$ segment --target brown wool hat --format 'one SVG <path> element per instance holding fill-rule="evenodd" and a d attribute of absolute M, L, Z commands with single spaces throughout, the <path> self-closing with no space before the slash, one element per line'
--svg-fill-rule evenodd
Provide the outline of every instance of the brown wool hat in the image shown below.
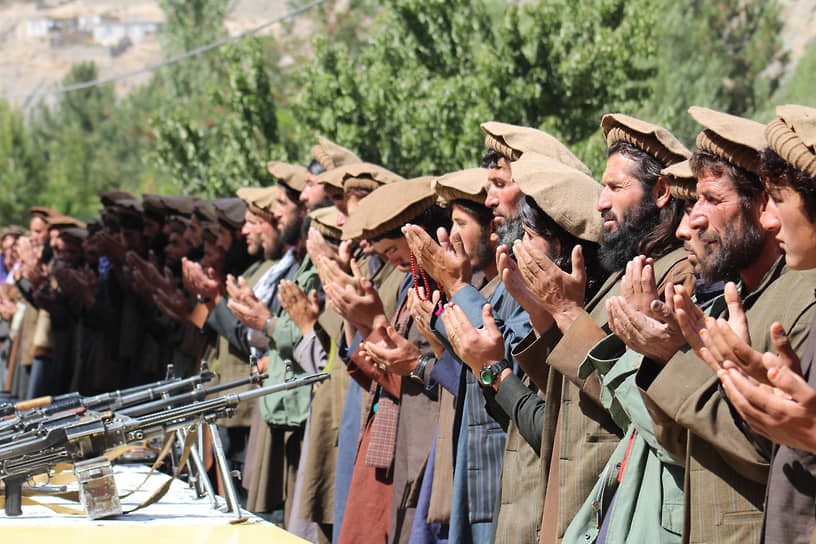
<path fill-rule="evenodd" d="M 640 149 L 653 157 L 666 167 L 690 158 L 691 152 L 667 130 L 657 125 L 643 121 L 621 113 L 606 114 L 602 119 L 601 124 L 608 146 L 620 141 L 628 143 Z"/>
<path fill-rule="evenodd" d="M 268 161 L 267 168 L 270 174 L 279 182 L 293 190 L 301 193 L 306 186 L 306 178 L 308 170 L 304 167 L 279 161 Z"/>
<path fill-rule="evenodd" d="M 354 189 L 360 189 L 372 191 L 380 186 L 400 181 L 404 181 L 404 178 L 380 166 L 369 163 L 356 163 L 342 166 L 341 167 L 344 171 L 342 179 L 342 185 L 344 193 Z"/>
<path fill-rule="evenodd" d="M 159 197 L 163 206 L 169 215 L 179 215 L 190 218 L 195 208 L 195 204 L 199 199 L 191 196 L 177 195 L 167 196 L 169 195 L 163 195 Z"/>
<path fill-rule="evenodd" d="M 406 224 L 434 205 L 436 198 L 429 177 L 422 177 L 381 186 L 365 197 L 361 199 L 357 207 L 344 224 L 342 240 L 357 239 L 371 239 L 396 229 Z"/>
<path fill-rule="evenodd" d="M 702 107 L 692 106 L 688 111 L 695 120 L 707 128 L 697 135 L 696 146 L 702 151 L 708 152 L 752 173 L 759 174 L 759 160 L 760 154 L 767 146 L 764 134 L 765 126 L 758 122 Z"/>
<path fill-rule="evenodd" d="M 120 200 L 137 200 L 132 194 L 124 191 L 104 191 L 104 192 L 97 193 L 103 206 L 111 206 L 115 204 Z"/>
<path fill-rule="evenodd" d="M 696 177 L 691 169 L 690 160 L 685 160 L 668 167 L 661 170 L 661 175 L 672 177 L 670 184 L 670 192 L 672 196 L 680 200 L 694 201 L 697 199 L 696 186 Z"/>
<path fill-rule="evenodd" d="M 319 208 L 309 213 L 311 220 L 310 227 L 315 229 L 328 240 L 336 243 L 339 242 L 342 236 L 342 229 L 336 225 L 337 220 L 338 210 L 332 205 L 327 207 Z"/>
<path fill-rule="evenodd" d="M 485 146 L 500 153 L 512 162 L 518 160 L 524 152 L 533 152 L 543 154 L 591 176 L 591 170 L 579 160 L 566 146 L 553 136 L 543 131 L 532 128 L 492 121 L 480 124 L 482 130 L 486 133 Z"/>
<path fill-rule="evenodd" d="M 52 216 L 48 218 L 47 223 L 49 229 L 53 228 L 57 228 L 61 229 L 71 227 L 75 227 L 86 228 L 87 226 L 85 223 L 77 219 L 68 216 L 60 215 Z"/>
<path fill-rule="evenodd" d="M 783 105 L 776 108 L 777 119 L 770 122 L 767 126 L 765 134 L 769 147 L 789 164 L 812 178 L 816 178 L 816 109 L 798 105 Z"/>
<path fill-rule="evenodd" d="M 196 201 L 194 205 L 193 214 L 198 217 L 200 222 L 205 223 L 203 222 L 216 223 L 217 221 L 217 217 L 214 205 L 213 205 L 212 201 L 200 199 Z"/>
<path fill-rule="evenodd" d="M 595 207 L 602 188 L 593 178 L 548 156 L 535 153 L 525 153 L 519 160 L 511 164 L 511 168 L 513 179 L 523 194 L 532 198 L 540 208 L 565 230 L 579 239 L 599 243 L 601 242 L 603 231 L 602 219 Z"/>
<path fill-rule="evenodd" d="M 44 207 L 30 207 L 29 210 L 29 214 L 33 216 L 38 216 L 46 220 L 52 216 L 61 215 L 60 212 L 50 208 Z"/>
<path fill-rule="evenodd" d="M 324 190 L 330 193 L 341 194 L 343 193 L 343 180 L 346 172 L 346 168 L 342 166 L 321 173 L 314 178 L 314 182 L 324 185 Z"/>
<path fill-rule="evenodd" d="M 81 243 L 88 237 L 88 230 L 78 227 L 67 227 L 60 230 L 59 237 L 65 240 L 70 242 Z"/>
<path fill-rule="evenodd" d="M 180 215 L 172 215 L 167 217 L 166 223 L 171 231 L 179 234 L 183 234 L 185 230 L 186 230 L 190 223 L 190 219 Z"/>
<path fill-rule="evenodd" d="M 23 228 L 19 226 L 15 225 L 11 225 L 0 230 L 0 240 L 8 236 L 20 237 L 26 235 L 27 231 Z"/>
<path fill-rule="evenodd" d="M 445 206 L 455 200 L 469 200 L 484 205 L 487 194 L 487 172 L 485 168 L 471 168 L 446 174 L 433 180 L 432 186 L 438 197 L 438 205 Z"/>
<path fill-rule="evenodd" d="M 202 223 L 202 237 L 204 240 L 212 243 L 216 241 L 221 232 L 219 223 L 206 221 Z"/>
<path fill-rule="evenodd" d="M 353 152 L 318 135 L 317 139 L 319 143 L 311 148 L 311 156 L 327 171 L 341 166 L 363 162 Z"/>
<path fill-rule="evenodd" d="M 103 221 L 101 217 L 97 217 L 87 223 L 86 228 L 89 236 L 90 236 L 102 230 L 104 226 Z"/>
<path fill-rule="evenodd" d="M 161 195 L 143 193 L 142 198 L 142 204 L 145 216 L 148 217 L 153 218 L 159 221 L 162 221 L 165 215 L 165 207 L 162 201 Z"/>
<path fill-rule="evenodd" d="M 273 216 L 277 192 L 277 188 L 273 186 L 271 187 L 246 187 L 238 189 L 237 194 L 239 198 L 243 201 L 252 213 L 261 217 L 271 220 Z"/>
<path fill-rule="evenodd" d="M 245 213 L 247 207 L 241 198 L 220 198 L 212 201 L 218 221 L 225 226 L 234 230 L 240 230 L 244 223 Z"/>

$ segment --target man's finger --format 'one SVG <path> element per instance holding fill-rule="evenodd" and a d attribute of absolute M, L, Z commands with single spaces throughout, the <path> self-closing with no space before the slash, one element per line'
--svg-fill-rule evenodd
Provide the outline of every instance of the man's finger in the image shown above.
<path fill-rule="evenodd" d="M 774 322 L 770 329 L 772 341 L 777 350 L 780 359 L 783 364 L 797 374 L 801 374 L 801 364 L 798 356 L 793 349 L 789 339 L 782 325 L 778 322 Z"/>

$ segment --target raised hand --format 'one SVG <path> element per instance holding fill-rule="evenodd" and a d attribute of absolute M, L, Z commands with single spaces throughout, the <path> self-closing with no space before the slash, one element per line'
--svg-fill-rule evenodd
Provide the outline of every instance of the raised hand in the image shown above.
<path fill-rule="evenodd" d="M 278 299 L 290 318 L 299 329 L 304 336 L 311 332 L 321 313 L 317 292 L 316 290 L 312 290 L 308 296 L 299 286 L 292 282 L 284 279 L 279 282 L 278 289 Z"/>
<path fill-rule="evenodd" d="M 531 325 L 535 333 L 539 337 L 551 329 L 555 322 L 552 316 L 533 292 L 522 276 L 518 266 L 509 253 L 509 249 L 505 246 L 499 246 L 496 251 L 497 269 L 508 293 L 514 298 L 529 315 Z"/>
<path fill-rule="evenodd" d="M 579 314 L 583 306 L 586 286 L 586 274 L 581 246 L 577 244 L 572 251 L 572 273 L 567 273 L 554 264 L 544 252 L 522 241 L 514 242 L 513 250 L 517 260 L 519 270 L 533 295 L 538 298 L 543 308 L 551 315 L 562 332 L 566 332 Z"/>
<path fill-rule="evenodd" d="M 388 320 L 385 315 L 381 299 L 369 280 L 358 276 L 353 282 L 342 285 L 335 283 L 324 284 L 323 288 L 328 302 L 333 309 L 358 329 L 363 337 L 367 337 L 376 326 L 387 326 Z"/>
<path fill-rule="evenodd" d="M 451 344 L 457 356 L 470 367 L 474 374 L 478 377 L 482 368 L 502 360 L 505 356 L 505 349 L 503 337 L 492 315 L 492 308 L 490 304 L 485 304 L 482 309 L 483 326 L 479 329 L 475 328 L 461 308 L 453 303 L 447 303 L 442 317 L 446 331 Z"/>
<path fill-rule="evenodd" d="M 607 300 L 606 305 L 609 326 L 616 335 L 630 348 L 640 353 L 661 365 L 665 365 L 677 351 L 685 345 L 686 341 L 672 313 L 668 312 L 662 314 L 663 319 L 659 320 L 641 311 L 624 296 L 615 296 Z M 658 312 L 650 311 L 653 315 Z"/>
<path fill-rule="evenodd" d="M 183 292 L 177 288 L 170 290 L 158 290 L 151 295 L 151 299 L 161 312 L 178 322 L 182 323 L 190 319 L 192 309 L 187 302 Z"/>
<path fill-rule="evenodd" d="M 385 326 L 385 335 L 382 341 L 377 342 L 365 341 L 361 348 L 361 355 L 368 361 L 376 365 L 381 369 L 391 373 L 403 376 L 408 376 L 415 369 L 422 354 L 414 344 L 396 332 L 392 326 Z"/>
<path fill-rule="evenodd" d="M 227 303 L 228 308 L 239 321 L 246 326 L 252 329 L 259 330 L 263 330 L 266 322 L 272 315 L 268 307 L 261 301 L 250 291 L 251 294 L 240 298 L 230 298 Z"/>
<path fill-rule="evenodd" d="M 403 227 L 402 231 L 416 259 L 418 265 L 425 269 L 428 274 L 443 288 L 450 298 L 462 288 L 470 284 L 472 273 L 469 257 L 466 252 L 462 241 L 458 233 L 449 237 L 447 232 L 443 227 L 437 230 L 438 245 L 424 229 L 415 225 L 408 224 Z"/>
<path fill-rule="evenodd" d="M 643 313 L 650 314 L 651 305 L 652 301 L 659 299 L 659 295 L 654 277 L 653 264 L 653 259 L 642 256 L 637 256 L 627 263 L 624 275 L 621 282 L 621 295 L 626 298 L 627 302 Z"/>
<path fill-rule="evenodd" d="M 436 289 L 428 301 L 423 287 L 419 287 L 419 297 L 416 290 L 409 290 L 407 297 L 407 307 L 412 316 L 414 323 L 430 344 L 436 357 L 439 358 L 444 351 L 445 348 L 431 328 L 431 322 L 436 308 L 441 298 L 440 292 Z"/>

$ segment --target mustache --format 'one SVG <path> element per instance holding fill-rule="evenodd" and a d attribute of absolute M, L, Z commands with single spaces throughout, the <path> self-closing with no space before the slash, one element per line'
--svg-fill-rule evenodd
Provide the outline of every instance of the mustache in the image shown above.
<path fill-rule="evenodd" d="M 607 211 L 601 212 L 601 214 L 602 220 L 607 221 L 613 221 L 617 223 L 619 223 L 619 221 L 615 214 L 610 210 L 605 210 Z"/>
<path fill-rule="evenodd" d="M 710 232 L 707 230 L 701 231 L 698 235 L 699 240 L 706 243 L 716 242 L 721 243 L 721 237 L 717 234 L 713 232 Z"/>

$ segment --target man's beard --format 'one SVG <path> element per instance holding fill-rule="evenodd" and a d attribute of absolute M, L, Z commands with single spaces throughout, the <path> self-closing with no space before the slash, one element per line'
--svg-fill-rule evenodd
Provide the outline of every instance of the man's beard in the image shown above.
<path fill-rule="evenodd" d="M 498 241 L 499 245 L 505 245 L 511 250 L 515 241 L 522 239 L 524 232 L 521 214 L 517 214 L 511 218 L 505 218 L 504 222 L 503 222 L 496 227 L 496 233 L 498 237 Z"/>
<path fill-rule="evenodd" d="M 317 209 L 325 208 L 326 207 L 333 206 L 333 201 L 328 196 L 324 196 L 324 198 L 309 207 L 309 211 L 313 211 Z"/>
<path fill-rule="evenodd" d="M 281 244 L 292 246 L 296 245 L 301 235 L 302 221 L 298 220 L 295 220 L 286 225 L 281 233 L 280 240 Z"/>
<path fill-rule="evenodd" d="M 492 246 L 488 237 L 482 236 L 479 241 L 479 243 L 475 250 L 477 261 L 474 271 L 481 271 L 488 267 L 492 259 L 495 258 Z"/>
<path fill-rule="evenodd" d="M 611 273 L 622 268 L 638 254 L 638 248 L 641 240 L 658 226 L 660 219 L 660 208 L 647 196 L 637 205 L 624 212 L 623 219 L 619 220 L 609 209 L 602 214 L 604 220 L 615 219 L 618 224 L 618 228 L 611 232 L 604 230 L 602 244 L 598 252 L 598 258 L 601 266 L 606 272 Z"/>
<path fill-rule="evenodd" d="M 267 247 L 263 246 L 264 258 L 267 260 L 277 260 L 281 258 L 283 251 L 284 246 L 281 240 L 281 237 L 279 237 L 275 244 L 271 247 Z"/>
<path fill-rule="evenodd" d="M 749 218 L 743 215 L 738 222 L 739 229 L 731 223 L 726 223 L 722 236 L 707 229 L 699 234 L 699 238 L 704 244 L 704 256 L 699 261 L 701 278 L 709 283 L 720 281 L 736 280 L 739 276 L 740 271 L 744 270 L 754 262 L 762 247 L 762 232 L 760 226 Z"/>

